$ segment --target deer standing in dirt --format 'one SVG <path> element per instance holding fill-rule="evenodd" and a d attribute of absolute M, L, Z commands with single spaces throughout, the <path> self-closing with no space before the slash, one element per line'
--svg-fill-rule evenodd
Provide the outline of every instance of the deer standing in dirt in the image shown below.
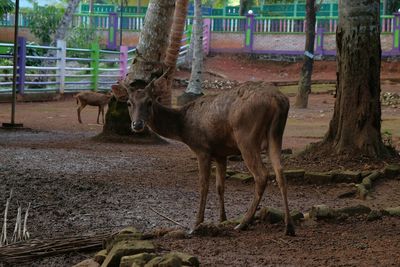
<path fill-rule="evenodd" d="M 78 119 L 79 123 L 82 123 L 81 116 L 81 112 L 85 107 L 86 105 L 93 106 L 98 106 L 98 109 L 97 124 L 100 124 L 99 121 L 100 112 L 102 115 L 102 121 L 104 125 L 104 108 L 109 102 L 112 96 L 112 92 L 105 94 L 94 92 L 88 91 L 90 92 L 82 92 L 74 96 L 76 100 L 79 105 L 77 109 Z"/>
<path fill-rule="evenodd" d="M 112 89 L 117 98 L 127 102 L 132 123 L 131 127 L 134 132 L 142 132 L 147 125 L 155 132 L 164 137 L 178 140 L 188 145 L 197 156 L 199 168 L 200 204 L 195 225 L 196 227 L 204 221 L 204 214 L 209 185 L 211 162 L 215 159 L 217 168 L 216 186 L 220 204 L 220 221 L 226 221 L 226 215 L 224 205 L 224 182 L 226 174 L 227 156 L 241 153 L 244 161 L 255 180 L 255 194 L 250 207 L 241 222 L 235 229 L 243 229 L 249 224 L 253 217 L 267 185 L 268 170 L 263 164 L 261 156 L 262 150 L 267 149 L 283 199 L 285 213 L 286 235 L 295 235 L 294 226 L 289 211 L 287 197 L 287 187 L 281 164 L 281 151 L 283 134 L 288 114 L 289 106 L 288 98 L 271 86 L 267 86 L 260 83 L 248 82 L 231 91 L 223 92 L 216 96 L 204 96 L 178 109 L 174 109 L 163 106 L 156 100 L 160 95 L 160 90 L 166 86 L 166 80 L 163 75 L 143 89 L 135 90 L 129 90 L 125 87 L 120 85 L 113 85 Z"/>

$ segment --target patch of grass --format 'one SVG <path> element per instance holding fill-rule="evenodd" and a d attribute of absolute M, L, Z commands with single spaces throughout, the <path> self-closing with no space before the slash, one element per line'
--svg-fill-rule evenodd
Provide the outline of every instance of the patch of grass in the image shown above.
<path fill-rule="evenodd" d="M 311 91 L 313 93 L 328 93 L 335 90 L 335 84 L 314 84 L 313 86 L 312 84 Z M 297 94 L 298 86 L 299 85 L 290 85 L 288 86 L 283 86 L 279 87 L 279 89 L 282 93 L 287 94 Z"/>

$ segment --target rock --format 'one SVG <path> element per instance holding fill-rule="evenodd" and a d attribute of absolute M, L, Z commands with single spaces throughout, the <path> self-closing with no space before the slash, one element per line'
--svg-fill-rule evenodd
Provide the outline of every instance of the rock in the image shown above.
<path fill-rule="evenodd" d="M 72 266 L 73 267 L 100 267 L 100 264 L 92 259 L 89 259 L 85 260 L 77 264 Z"/>
<path fill-rule="evenodd" d="M 304 179 L 307 183 L 314 184 L 320 184 L 318 185 L 330 183 L 332 182 L 332 174 L 328 173 L 310 172 L 306 172 L 304 175 Z"/>
<path fill-rule="evenodd" d="M 286 170 L 285 169 L 284 174 L 287 179 L 303 179 L 305 174 L 305 170 L 301 169 L 295 169 L 293 170 Z"/>
<path fill-rule="evenodd" d="M 391 164 L 387 166 L 383 170 L 385 177 L 389 178 L 393 178 L 397 176 L 400 176 L 400 165 L 398 164 Z"/>
<path fill-rule="evenodd" d="M 240 181 L 244 183 L 246 183 L 252 181 L 254 179 L 252 175 L 247 173 L 236 173 L 229 177 L 232 179 Z"/>
<path fill-rule="evenodd" d="M 188 254 L 180 252 L 171 252 L 170 254 L 178 257 L 182 260 L 182 264 L 185 266 L 191 266 L 198 267 L 200 266 L 200 262 L 199 262 L 198 258 Z"/>
<path fill-rule="evenodd" d="M 347 170 L 343 171 L 334 171 L 332 172 L 333 180 L 334 182 L 339 183 L 357 183 L 360 181 L 361 177 L 361 173 L 356 171 L 352 171 Z"/>
<path fill-rule="evenodd" d="M 260 210 L 259 215 L 261 221 L 273 224 L 276 223 L 280 222 L 284 220 L 284 214 L 281 210 L 270 207 L 265 207 Z"/>
<path fill-rule="evenodd" d="M 133 227 L 127 227 L 119 232 L 119 233 L 113 236 L 106 240 L 104 246 L 109 252 L 111 249 L 114 245 L 115 244 L 122 241 L 133 240 L 138 240 L 142 239 L 143 235 L 143 234 Z"/>
<path fill-rule="evenodd" d="M 288 149 L 282 149 L 281 153 L 284 154 L 293 154 L 293 152 L 291 148 L 286 148 Z"/>
<path fill-rule="evenodd" d="M 237 161 L 235 162 L 239 161 L 243 161 L 243 159 L 241 155 L 232 155 L 228 157 L 228 160 L 231 161 Z"/>
<path fill-rule="evenodd" d="M 365 200 L 369 191 L 365 186 L 364 184 L 357 184 L 356 186 L 358 195 L 360 199 Z"/>
<path fill-rule="evenodd" d="M 184 239 L 188 237 L 188 235 L 186 231 L 182 230 L 175 230 L 171 231 L 164 235 L 165 238 L 182 239 Z"/>
<path fill-rule="evenodd" d="M 304 217 L 303 213 L 299 212 L 301 211 L 293 210 L 290 214 L 294 222 L 299 221 L 303 219 L 304 219 Z"/>
<path fill-rule="evenodd" d="M 338 213 L 343 213 L 348 215 L 349 216 L 360 215 L 364 214 L 368 214 L 372 211 L 371 210 L 369 207 L 362 205 L 355 205 L 357 206 L 353 206 L 342 208 L 337 210 Z"/>
<path fill-rule="evenodd" d="M 338 195 L 337 198 L 348 198 L 353 197 L 357 194 L 357 190 L 355 189 L 353 190 L 347 191 Z"/>
<path fill-rule="evenodd" d="M 157 254 L 147 253 L 141 253 L 139 254 L 127 256 L 122 257 L 120 263 L 119 267 L 130 267 L 134 265 L 135 266 L 139 266 L 143 267 L 143 266 L 157 256 L 155 255 Z"/>
<path fill-rule="evenodd" d="M 384 209 L 384 213 L 390 216 L 399 217 L 400 217 L 400 205 L 399 207 L 389 208 Z"/>
<path fill-rule="evenodd" d="M 369 221 L 373 221 L 381 219 L 383 217 L 383 213 L 381 211 L 375 210 L 373 210 L 368 214 L 367 219 Z"/>
<path fill-rule="evenodd" d="M 107 250 L 105 249 L 103 250 L 102 250 L 95 254 L 94 259 L 94 261 L 99 262 L 97 263 L 102 264 L 104 261 L 107 255 Z"/>
<path fill-rule="evenodd" d="M 315 205 L 314 207 L 313 205 L 311 212 L 310 211 L 310 216 L 311 218 L 320 219 L 331 219 L 335 217 L 336 215 L 335 211 L 327 206 L 325 205 Z"/>
<path fill-rule="evenodd" d="M 178 257 L 176 255 L 170 254 L 166 254 L 165 256 L 153 258 L 149 263 L 145 264 L 145 267 L 178 267 L 182 266 L 182 260 Z"/>
<path fill-rule="evenodd" d="M 127 256 L 146 252 L 150 253 L 155 251 L 155 247 L 150 241 L 142 240 L 127 240 L 125 241 L 121 241 L 117 243 L 112 247 L 102 265 L 102 266 L 107 267 L 118 267 L 121 259 L 123 256 Z"/>

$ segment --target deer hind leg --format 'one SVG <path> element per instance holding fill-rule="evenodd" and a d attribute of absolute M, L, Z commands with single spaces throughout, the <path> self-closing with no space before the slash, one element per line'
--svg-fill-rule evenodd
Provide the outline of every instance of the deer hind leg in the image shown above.
<path fill-rule="evenodd" d="M 105 122 L 104 111 L 104 106 L 101 107 L 102 116 L 102 120 L 103 126 Z"/>
<path fill-rule="evenodd" d="M 285 234 L 291 236 L 295 236 L 295 231 L 293 222 L 291 217 L 288 205 L 287 194 L 287 183 L 281 165 L 281 157 L 282 137 L 276 137 L 269 138 L 269 156 L 276 176 L 276 180 L 280 189 L 283 200 L 284 207 L 285 211 L 285 226 L 286 224 Z"/>
<path fill-rule="evenodd" d="M 216 168 L 217 172 L 216 177 L 216 189 L 219 197 L 220 207 L 220 222 L 226 221 L 227 220 L 224 203 L 224 191 L 226 172 L 226 168 L 227 164 L 226 162 L 226 158 L 222 158 L 220 159 L 216 159 Z"/>
<path fill-rule="evenodd" d="M 101 112 L 101 106 L 98 106 L 98 113 L 97 120 L 97 124 L 100 124 L 99 119 Z"/>
<path fill-rule="evenodd" d="M 209 186 L 209 182 L 211 167 L 211 160 L 210 155 L 204 153 L 201 154 L 197 154 L 199 169 L 199 176 L 200 198 L 199 209 L 198 211 L 196 220 L 195 227 L 202 223 L 204 220 L 204 214 L 205 210 L 206 202 Z"/>
<path fill-rule="evenodd" d="M 250 207 L 246 213 L 241 223 L 234 228 L 241 230 L 245 228 L 249 224 L 253 218 L 257 208 L 265 190 L 267 183 L 268 172 L 266 168 L 262 162 L 261 155 L 260 146 L 248 145 L 250 146 L 239 146 L 242 154 L 243 159 L 247 167 L 254 177 L 255 181 L 255 190 L 253 199 Z"/>
<path fill-rule="evenodd" d="M 79 123 L 82 123 L 81 116 L 81 111 L 83 110 L 86 105 L 87 104 L 80 103 L 79 107 L 77 108 L 78 120 Z"/>

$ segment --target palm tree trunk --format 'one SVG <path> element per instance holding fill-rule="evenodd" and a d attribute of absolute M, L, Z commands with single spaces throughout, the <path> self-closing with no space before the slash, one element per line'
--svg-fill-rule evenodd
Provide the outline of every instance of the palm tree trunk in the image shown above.
<path fill-rule="evenodd" d="M 168 79 L 168 83 L 167 88 L 163 89 L 163 93 L 161 96 L 161 103 L 167 106 L 171 106 L 171 88 L 177 60 L 179 53 L 180 48 L 187 15 L 189 0 L 177 0 L 174 15 L 171 31 L 169 46 L 166 53 L 165 61 L 165 65 L 169 68 Z"/>
<path fill-rule="evenodd" d="M 170 30 L 172 22 L 172 17 L 176 0 L 151 0 L 145 17 L 144 26 L 139 37 L 139 42 L 136 49 L 136 54 L 129 71 L 123 82 L 130 89 L 135 89 L 144 88 L 154 77 L 158 77 L 162 75 L 164 70 L 163 66 L 163 62 L 168 44 Z M 125 135 L 132 136 L 141 138 L 149 135 L 135 135 L 130 130 L 130 119 L 126 103 L 120 102 L 113 98 L 110 102 L 106 117 L 106 122 L 103 128 L 102 136 Z"/>

